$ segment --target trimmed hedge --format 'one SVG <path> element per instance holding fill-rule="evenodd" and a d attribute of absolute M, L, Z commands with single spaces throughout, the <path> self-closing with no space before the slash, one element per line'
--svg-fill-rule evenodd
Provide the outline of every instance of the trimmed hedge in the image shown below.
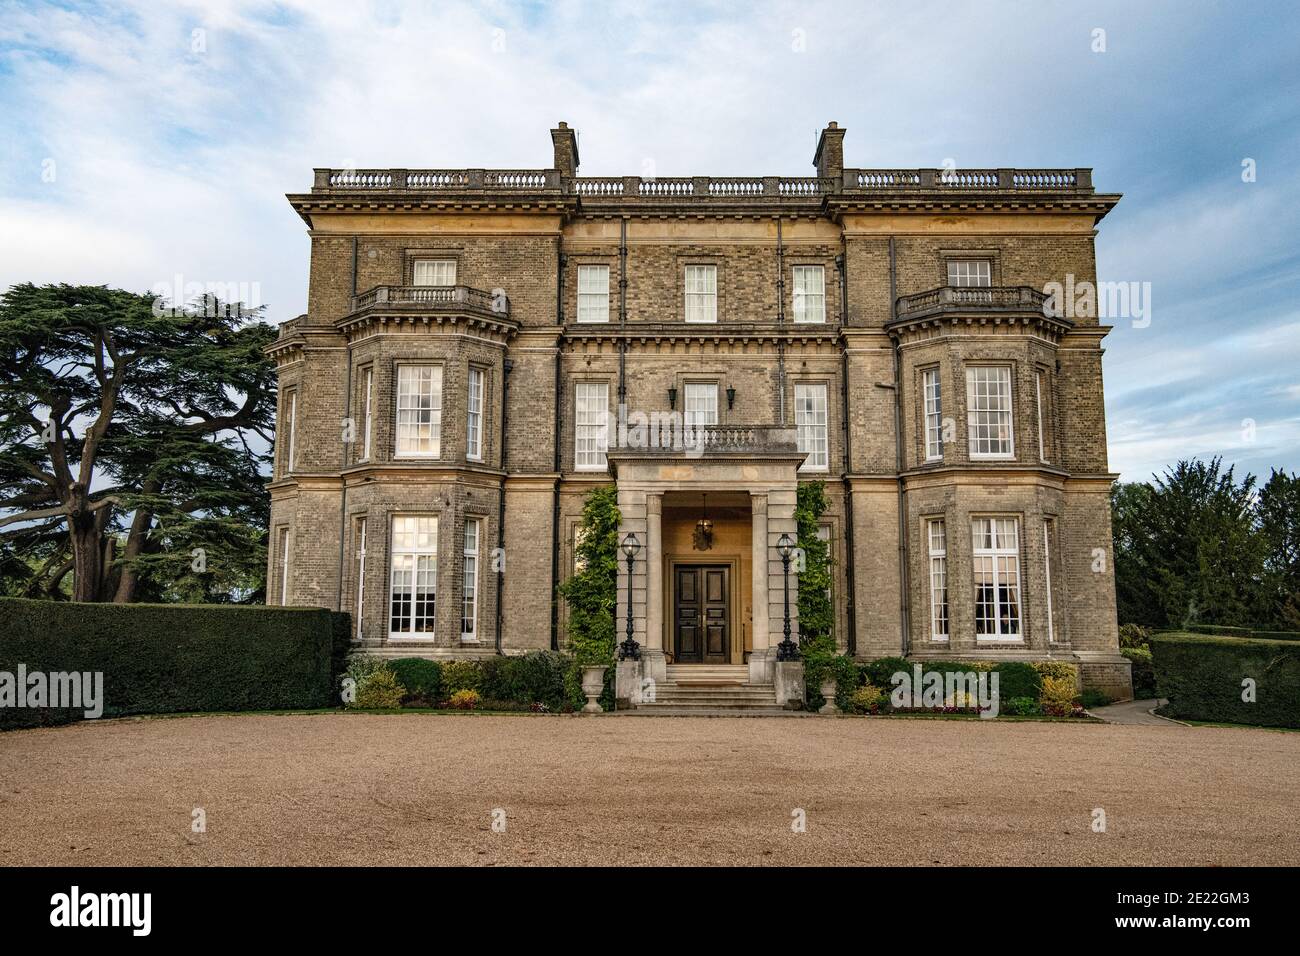
<path fill-rule="evenodd" d="M 334 668 L 341 664 L 349 630 L 348 616 L 323 609 L 217 605 L 126 605 L 53 602 L 0 597 L 0 671 L 15 674 L 20 663 L 30 672 L 103 672 L 103 717 L 153 713 L 325 708 L 338 699 Z M 4 707 L 0 709 L 0 728 L 40 726 L 80 719 L 81 711 Z"/>
<path fill-rule="evenodd" d="M 1186 632 L 1220 636 L 1277 640 L 1300 641 L 1300 632 L 1292 631 L 1275 631 L 1259 630 L 1251 628 L 1216 625 L 1190 625 L 1186 628 Z"/>
<path fill-rule="evenodd" d="M 1300 728 L 1300 643 L 1283 640 L 1266 640 L 1178 633 L 1156 635 L 1151 644 L 1157 685 L 1160 693 L 1170 701 L 1160 712 L 1169 717 L 1205 721 Z M 1254 680 L 1255 702 L 1243 702 L 1243 679 Z"/>

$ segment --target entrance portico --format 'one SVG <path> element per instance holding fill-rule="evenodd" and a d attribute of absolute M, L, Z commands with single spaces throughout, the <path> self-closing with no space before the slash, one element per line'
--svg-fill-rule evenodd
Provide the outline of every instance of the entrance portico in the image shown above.
<path fill-rule="evenodd" d="M 796 537 L 797 470 L 806 455 L 798 451 L 793 428 L 747 426 L 707 427 L 697 449 L 613 448 L 607 455 L 616 482 L 621 516 L 619 540 L 634 532 L 643 545 L 633 560 L 631 587 L 633 636 L 641 646 L 643 676 L 660 683 L 667 679 L 667 664 L 746 665 L 750 683 L 771 683 L 776 646 L 783 636 L 783 567 L 775 546 L 782 533 Z M 625 636 L 628 594 L 627 562 L 620 554 L 616 631 L 620 642 Z M 706 517 L 712 524 L 712 542 L 695 539 L 696 523 Z M 798 581 L 792 567 L 791 638 L 797 640 L 797 616 L 793 593 Z"/>

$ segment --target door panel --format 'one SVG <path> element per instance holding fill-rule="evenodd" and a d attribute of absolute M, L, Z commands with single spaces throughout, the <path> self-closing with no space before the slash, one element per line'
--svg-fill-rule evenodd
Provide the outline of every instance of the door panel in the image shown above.
<path fill-rule="evenodd" d="M 729 566 L 677 566 L 674 575 L 674 654 L 677 663 L 730 663 L 729 579 Z"/>

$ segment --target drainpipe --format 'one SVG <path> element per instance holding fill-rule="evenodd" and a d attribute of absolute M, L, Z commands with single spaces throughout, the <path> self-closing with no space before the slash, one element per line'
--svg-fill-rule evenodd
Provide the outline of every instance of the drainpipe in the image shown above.
<path fill-rule="evenodd" d="M 901 429 L 902 374 L 901 343 L 896 336 L 893 341 L 894 349 L 894 421 L 896 452 L 896 466 L 898 486 L 897 502 L 899 546 L 900 619 L 902 631 L 902 653 L 905 657 L 910 651 L 909 581 L 908 576 L 909 563 L 908 532 L 905 496 L 905 482 L 903 477 L 904 453 Z M 889 240 L 890 314 L 891 323 L 897 316 L 896 309 L 897 285 L 895 239 L 891 236 Z"/>
<path fill-rule="evenodd" d="M 626 328 L 627 254 L 627 220 L 625 216 L 620 222 L 619 271 L 619 310 L 620 336 L 618 393 L 620 406 L 626 406 L 626 351 L 627 347 Z"/>
<path fill-rule="evenodd" d="M 346 562 L 346 554 L 345 541 L 347 529 L 347 494 L 346 479 L 342 477 L 341 492 L 339 549 L 338 577 L 335 610 L 341 612 Z M 351 347 L 349 343 L 345 349 L 347 367 L 345 374 L 345 419 L 351 417 L 351 384 L 352 372 Z M 358 267 L 358 238 L 353 236 L 351 242 L 351 296 L 355 298 L 357 291 Z M 342 469 L 347 467 L 348 444 L 344 442 L 342 450 Z M 353 622 L 355 628 L 358 622 Z"/>
<path fill-rule="evenodd" d="M 554 368 L 554 400 L 555 406 L 553 436 L 553 470 L 557 477 L 553 488 L 552 531 L 551 614 L 550 623 L 550 649 L 556 652 L 559 648 L 559 608 L 558 599 L 560 546 L 559 539 L 560 517 L 560 488 L 562 417 L 562 376 L 561 372 L 563 337 L 563 276 L 566 260 L 563 250 L 563 237 L 557 238 L 557 341 Z"/>
<path fill-rule="evenodd" d="M 784 307 L 784 261 L 782 219 L 778 216 L 776 220 L 777 232 L 777 290 L 778 294 L 777 309 L 777 321 L 784 331 L 785 318 Z M 783 428 L 786 424 L 785 369 L 785 341 L 783 336 L 777 340 L 778 358 L 778 415 L 779 423 Z"/>
<path fill-rule="evenodd" d="M 513 361 L 506 357 L 503 361 L 502 394 L 499 448 L 501 472 L 508 474 L 507 463 L 507 428 L 509 376 L 513 366 Z M 495 648 L 498 655 L 503 654 L 503 584 L 505 569 L 504 564 L 496 574 L 496 611 Z M 498 501 L 497 554 L 504 555 L 505 489 L 503 479 Z"/>
<path fill-rule="evenodd" d="M 841 348 L 841 419 L 843 462 L 842 466 L 845 508 L 845 578 L 848 597 L 846 608 L 848 624 L 847 649 L 850 656 L 855 656 L 857 647 L 856 620 L 856 598 L 854 568 L 855 545 L 851 485 L 849 477 L 851 466 L 851 430 L 849 426 L 849 391 L 848 384 L 849 366 L 847 350 Z M 846 247 L 846 241 L 842 240 L 842 251 L 835 261 L 839 276 L 841 303 L 841 331 L 847 325 L 848 317 L 847 299 L 848 295 Z"/>

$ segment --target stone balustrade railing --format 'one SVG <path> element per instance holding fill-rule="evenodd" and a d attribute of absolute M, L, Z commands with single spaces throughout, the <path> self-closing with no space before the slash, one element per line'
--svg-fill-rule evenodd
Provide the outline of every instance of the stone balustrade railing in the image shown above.
<path fill-rule="evenodd" d="M 508 298 L 502 293 L 493 293 L 465 286 L 378 286 L 352 298 L 352 313 L 383 305 L 423 308 L 433 311 L 465 310 L 508 317 L 510 308 Z"/>
<path fill-rule="evenodd" d="M 956 287 L 948 286 L 898 298 L 896 312 L 900 320 L 930 313 L 954 311 L 1042 311 L 1048 295 L 1030 287 Z"/>
<path fill-rule="evenodd" d="M 322 169 L 315 169 L 313 192 L 391 191 L 448 192 L 547 192 L 591 198 L 690 199 L 814 198 L 826 195 L 850 195 L 926 191 L 1092 192 L 1092 169 L 845 169 L 841 179 L 810 177 L 589 177 L 563 178 L 555 169 L 515 170 Z"/>

